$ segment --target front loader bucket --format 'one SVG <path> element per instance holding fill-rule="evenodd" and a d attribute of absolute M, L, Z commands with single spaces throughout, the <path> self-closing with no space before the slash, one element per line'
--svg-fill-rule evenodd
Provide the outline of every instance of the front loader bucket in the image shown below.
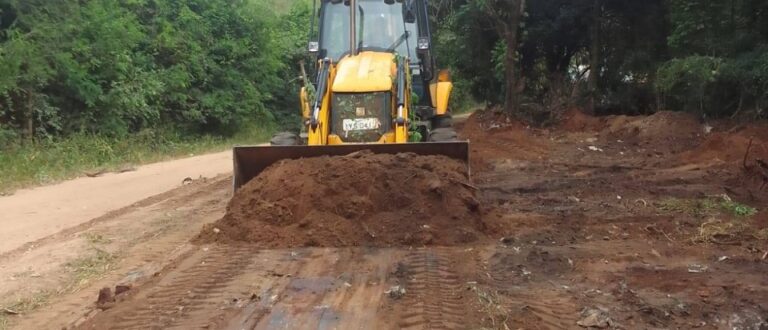
<path fill-rule="evenodd" d="M 364 150 L 369 150 L 374 153 L 383 154 L 414 153 L 420 155 L 440 155 L 459 160 L 465 163 L 467 167 L 467 174 L 470 175 L 469 154 L 469 142 L 434 142 L 432 143 L 385 144 L 355 144 L 320 146 L 249 146 L 235 147 L 233 151 L 234 169 L 234 189 L 236 190 L 258 175 L 269 166 L 281 160 L 288 159 L 297 159 L 324 156 L 341 156 Z"/>

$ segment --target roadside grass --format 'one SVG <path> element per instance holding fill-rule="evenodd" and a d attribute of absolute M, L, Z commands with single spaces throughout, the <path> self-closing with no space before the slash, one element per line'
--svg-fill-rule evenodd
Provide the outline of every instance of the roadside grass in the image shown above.
<path fill-rule="evenodd" d="M 106 273 L 114 268 L 117 257 L 115 254 L 106 251 L 92 246 L 93 253 L 68 262 L 65 266 L 71 273 L 73 275 L 73 279 L 67 291 L 77 291 L 91 280 L 100 276 Z"/>
<path fill-rule="evenodd" d="M 20 315 L 34 310 L 47 304 L 50 299 L 54 296 L 55 292 L 46 290 L 37 291 L 30 295 L 20 298 L 13 303 L 7 306 L 3 306 L 0 310 L 0 330 L 5 330 L 10 328 L 11 322 L 10 317 L 16 315 Z"/>
<path fill-rule="evenodd" d="M 67 293 L 76 292 L 85 286 L 92 280 L 105 274 L 115 267 L 118 257 L 117 255 L 95 247 L 91 244 L 92 253 L 77 258 L 65 264 L 69 278 L 64 286 L 56 291 L 52 290 L 43 290 L 28 294 L 5 306 L 0 306 L 0 330 L 4 330 L 10 328 L 11 324 L 11 317 L 22 315 L 32 312 L 37 309 L 46 306 L 54 297 L 63 293 Z"/>
<path fill-rule="evenodd" d="M 103 244 L 108 244 L 112 242 L 112 239 L 109 238 L 97 233 L 91 232 L 86 232 L 80 235 L 80 236 L 86 240 L 86 241 L 92 245 Z"/>
<path fill-rule="evenodd" d="M 194 137 L 184 136 L 178 133 L 148 130 L 123 138 L 114 138 L 90 135 L 76 135 L 61 140 L 39 142 L 32 144 L 13 146 L 0 146 L 0 196 L 11 194 L 16 190 L 27 187 L 49 184 L 87 174 L 96 175 L 107 172 L 131 170 L 134 166 L 210 152 L 225 150 L 236 144 L 255 144 L 267 141 L 274 131 L 274 126 L 253 124 L 231 137 L 224 137 L 207 135 Z"/>

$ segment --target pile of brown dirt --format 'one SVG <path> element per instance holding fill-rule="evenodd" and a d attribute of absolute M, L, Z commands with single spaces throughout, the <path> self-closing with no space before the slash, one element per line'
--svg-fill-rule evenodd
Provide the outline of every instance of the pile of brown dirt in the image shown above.
<path fill-rule="evenodd" d="M 656 143 L 689 141 L 695 139 L 704 133 L 703 127 L 697 118 L 692 114 L 681 112 L 662 111 L 649 116 L 638 117 L 618 116 L 612 117 L 606 121 L 606 127 L 602 130 L 601 134 L 607 137 L 642 142 Z"/>
<path fill-rule="evenodd" d="M 559 128 L 568 132 L 596 132 L 602 130 L 605 126 L 605 120 L 597 117 L 585 114 L 580 109 L 573 108 L 564 112 L 560 117 Z"/>
<path fill-rule="evenodd" d="M 719 160 L 727 162 L 742 161 L 747 151 L 751 139 L 752 145 L 749 155 L 749 160 L 757 158 L 768 161 L 768 124 L 763 123 L 755 125 L 741 126 L 725 131 L 711 133 L 706 138 L 698 147 L 681 155 L 681 160 L 685 162 L 703 162 L 715 160 Z"/>
<path fill-rule="evenodd" d="M 472 167 L 478 169 L 487 169 L 494 160 L 503 159 L 528 160 L 539 159 L 546 156 L 550 148 L 549 141 L 535 134 L 535 130 L 529 128 L 526 124 L 499 111 L 487 110 L 473 113 L 465 122 L 457 125 L 460 137 L 471 141 L 471 157 Z"/>
<path fill-rule="evenodd" d="M 237 191 L 228 206 L 226 215 L 216 223 L 206 226 L 196 240 L 199 243 L 224 242 L 248 242 L 264 248 L 282 248 L 302 246 L 331 247 L 351 246 L 454 245 L 472 242 L 484 236 L 485 226 L 480 205 L 466 175 L 466 164 L 441 156 L 419 156 L 412 154 L 387 155 L 359 152 L 339 157 L 323 157 L 283 161 L 270 167 Z"/>
<path fill-rule="evenodd" d="M 577 109 L 572 109 L 565 112 L 562 116 L 558 128 L 571 133 L 592 133 L 604 142 L 614 142 L 618 140 L 631 145 L 639 145 L 646 146 L 658 152 L 678 153 L 695 147 L 705 133 L 705 126 L 700 123 L 696 116 L 688 113 L 666 111 L 658 112 L 649 116 L 603 116 L 597 117 L 586 114 Z"/>

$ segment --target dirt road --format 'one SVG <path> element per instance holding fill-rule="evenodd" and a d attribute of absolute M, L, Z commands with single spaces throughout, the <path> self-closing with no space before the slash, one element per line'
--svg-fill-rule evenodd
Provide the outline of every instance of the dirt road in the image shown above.
<path fill-rule="evenodd" d="M 63 230 L 79 225 L 112 211 L 117 210 L 152 196 L 166 192 L 180 186 L 185 178 L 213 177 L 217 175 L 231 172 L 232 164 L 231 151 L 224 152 L 153 164 L 140 167 L 134 171 L 119 174 L 109 173 L 95 178 L 85 177 L 54 185 L 18 191 L 14 195 L 0 198 L 0 225 L 3 229 L 0 233 L 0 255 Z"/>
<path fill-rule="evenodd" d="M 63 328 L 94 329 L 316 329 L 563 329 L 586 328 L 663 329 L 764 329 L 768 322 L 768 202 L 761 171 L 741 163 L 747 142 L 754 138 L 756 147 L 749 160 L 768 157 L 766 127 L 708 126 L 664 113 L 650 117 L 601 119 L 580 115 L 550 129 L 532 129 L 518 122 L 491 115 L 475 115 L 462 127 L 462 134 L 472 140 L 474 184 L 499 236 L 454 246 L 433 246 L 258 249 L 248 244 L 189 244 L 203 226 L 222 217 L 229 194 L 229 177 L 201 180 L 113 213 L 65 235 L 44 239 L 34 249 L 0 258 L 0 278 L 16 278 L 0 288 L 0 297 L 16 295 L 24 304 L 4 305 L 24 311 L 20 316 L 5 316 L 7 324 L 20 329 Z M 127 283 L 132 288 L 115 298 L 95 303 L 99 289 Z M 37 260 L 55 260 L 42 268 Z"/>

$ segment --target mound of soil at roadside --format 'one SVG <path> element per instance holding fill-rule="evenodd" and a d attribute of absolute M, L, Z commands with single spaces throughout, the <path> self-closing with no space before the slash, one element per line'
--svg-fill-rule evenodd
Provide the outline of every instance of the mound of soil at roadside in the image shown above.
<path fill-rule="evenodd" d="M 604 120 L 598 117 L 585 114 L 581 110 L 574 108 L 565 111 L 560 117 L 559 128 L 568 132 L 596 132 L 602 130 L 606 125 Z"/>
<path fill-rule="evenodd" d="M 695 147 L 705 133 L 705 126 L 701 124 L 697 117 L 689 113 L 679 112 L 663 111 L 647 116 L 602 116 L 598 117 L 585 114 L 577 109 L 570 109 L 562 115 L 558 127 L 565 131 L 575 133 L 594 133 L 596 137 L 604 141 L 614 141 L 618 140 L 631 145 L 640 145 L 649 147 L 657 151 L 664 151 L 674 153 L 680 152 Z"/>
<path fill-rule="evenodd" d="M 623 115 L 595 117 L 584 113 L 577 109 L 569 109 L 561 117 L 559 128 L 571 132 L 595 132 L 607 138 L 655 142 L 669 140 L 691 139 L 704 133 L 703 128 L 696 116 L 688 113 L 680 112 L 663 111 L 647 116 L 627 116 Z"/>
<path fill-rule="evenodd" d="M 196 239 L 197 243 L 228 242 L 248 242 L 264 248 L 284 248 L 302 246 L 329 247 L 355 246 L 454 245 L 472 242 L 482 237 L 486 227 L 482 219 L 482 211 L 473 189 L 467 182 L 466 166 L 460 162 L 443 156 L 418 156 L 414 154 L 387 155 L 359 152 L 351 155 L 336 157 L 323 157 L 282 161 L 270 167 L 237 191 L 228 206 L 226 215 L 216 223 L 206 226 Z"/>
<path fill-rule="evenodd" d="M 727 131 L 715 132 L 709 134 L 699 146 L 694 149 L 682 154 L 680 159 L 686 162 L 702 162 L 714 160 L 719 160 L 727 162 L 738 161 L 742 161 L 746 154 L 751 139 L 752 145 L 749 155 L 748 161 L 756 158 L 768 161 L 768 124 L 762 123 L 743 126 L 738 126 Z"/>
<path fill-rule="evenodd" d="M 471 157 L 472 167 L 476 169 L 487 169 L 493 167 L 491 163 L 495 160 L 502 159 L 528 160 L 539 159 L 546 156 L 550 148 L 548 140 L 536 135 L 534 130 L 530 129 L 527 124 L 502 112 L 490 109 L 482 111 L 478 111 L 474 113 L 465 121 L 457 125 L 457 129 L 461 137 L 471 141 Z"/>
<path fill-rule="evenodd" d="M 649 116 L 641 117 L 616 116 L 608 120 L 607 124 L 602 133 L 612 138 L 622 138 L 626 140 L 637 140 L 645 142 L 676 142 L 693 139 L 704 133 L 703 127 L 697 118 L 692 114 L 681 112 L 662 111 Z"/>

